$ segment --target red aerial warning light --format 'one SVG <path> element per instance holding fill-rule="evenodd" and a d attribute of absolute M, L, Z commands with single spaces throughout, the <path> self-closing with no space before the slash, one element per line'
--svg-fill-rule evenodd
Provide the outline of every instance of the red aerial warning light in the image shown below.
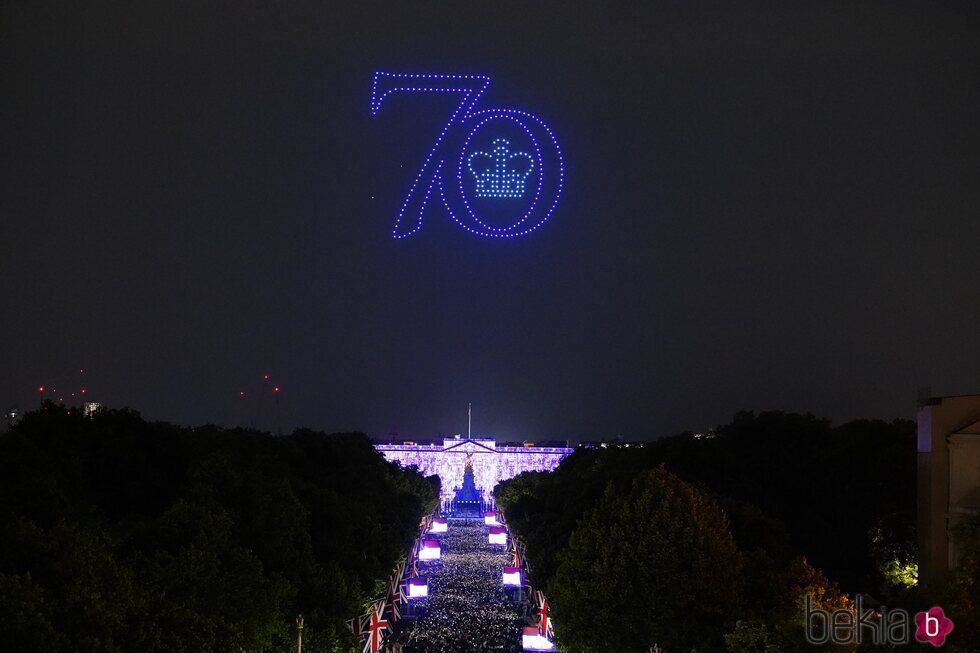
<path fill-rule="evenodd" d="M 44 393 L 45 389 L 45 387 L 43 386 L 39 386 L 38 388 L 38 392 L 40 393 Z"/>
<path fill-rule="evenodd" d="M 264 380 L 269 380 L 269 374 L 264 374 L 263 376 Z"/>
<path fill-rule="evenodd" d="M 81 394 L 86 394 L 87 390 L 86 388 L 82 388 L 81 390 Z"/>
<path fill-rule="evenodd" d="M 240 397 L 244 398 L 246 393 L 244 391 L 240 391 Z"/>
<path fill-rule="evenodd" d="M 275 394 L 280 392 L 280 388 L 281 387 L 277 386 L 274 389 Z"/>

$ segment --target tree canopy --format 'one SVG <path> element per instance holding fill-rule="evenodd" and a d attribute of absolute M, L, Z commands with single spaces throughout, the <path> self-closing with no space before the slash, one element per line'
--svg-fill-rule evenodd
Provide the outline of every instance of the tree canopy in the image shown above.
<path fill-rule="evenodd" d="M 421 516 L 437 505 L 438 480 L 384 461 L 364 434 L 327 434 L 303 430 L 284 436 L 214 427 L 186 428 L 143 420 L 135 411 L 102 411 L 84 418 L 79 411 L 47 404 L 0 438 L 0 639 L 19 651 L 278 651 L 295 638 L 294 618 L 305 615 L 304 648 L 310 651 L 348 651 L 353 643 L 343 621 L 358 613 L 411 542 Z"/>
<path fill-rule="evenodd" d="M 719 624 L 725 621 L 737 596 L 731 591 L 736 585 L 742 563 L 730 531 L 726 515 L 716 503 L 660 466 L 637 475 L 628 491 L 617 492 L 610 485 L 600 500 L 583 518 L 560 557 L 552 589 L 554 611 L 564 637 L 574 643 L 574 650 L 586 653 L 648 649 L 654 642 L 671 651 L 687 651 L 702 644 L 713 631 L 720 640 Z"/>
<path fill-rule="evenodd" d="M 801 599 L 808 594 L 819 604 L 834 608 L 848 605 L 837 584 L 853 592 L 868 592 L 897 606 L 910 600 L 909 588 L 895 569 L 915 569 L 915 430 L 913 422 L 858 421 L 836 427 L 811 415 L 738 413 L 732 422 L 707 434 L 684 433 L 637 446 L 578 449 L 551 474 L 526 473 L 497 485 L 495 496 L 510 525 L 526 543 L 532 583 L 553 595 L 560 645 L 571 651 L 631 650 L 644 643 L 619 640 L 627 622 L 644 637 L 671 638 L 671 651 L 688 651 L 693 641 L 672 633 L 668 622 L 657 625 L 661 609 L 671 614 L 716 615 L 702 621 L 696 642 L 698 651 L 815 650 L 803 642 Z M 716 547 L 705 553 L 705 534 L 725 532 L 739 554 L 733 559 Z M 675 568 L 687 570 L 672 591 L 680 595 L 664 598 L 659 575 Z M 732 600 L 721 604 L 712 589 L 716 580 L 723 581 Z M 591 621 L 592 634 L 586 632 L 583 605 L 599 616 Z M 724 572 L 707 564 L 715 559 L 729 561 Z M 700 551 L 699 567 L 687 555 Z M 684 608 L 692 601 L 706 612 Z M 649 620 L 658 631 L 643 630 Z M 604 650 L 600 641 L 617 642 Z M 650 559 L 656 572 L 643 566 Z"/>

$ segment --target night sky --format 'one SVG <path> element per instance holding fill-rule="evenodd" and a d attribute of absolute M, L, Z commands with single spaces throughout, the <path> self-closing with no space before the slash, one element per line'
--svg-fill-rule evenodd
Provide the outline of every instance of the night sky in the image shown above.
<path fill-rule="evenodd" d="M 0 404 L 35 408 L 40 383 L 66 393 L 85 383 L 92 399 L 179 423 L 272 426 L 271 384 L 281 385 L 281 425 L 421 436 L 465 432 L 467 402 L 474 402 L 474 431 L 503 438 L 648 438 L 726 423 L 738 409 L 808 411 L 834 419 L 912 417 L 920 386 L 938 395 L 980 392 L 980 12 L 975 3 L 814 2 L 770 3 L 470 3 L 119 3 L 115 8 L 11 2 L 0 8 L 2 275 L 0 334 Z M 553 219 L 528 237 L 498 242 L 461 231 L 436 204 L 415 237 L 395 241 L 390 234 L 397 208 L 455 97 L 400 97 L 369 115 L 373 71 L 489 74 L 494 80 L 480 105 L 517 107 L 540 115 L 556 131 L 567 163 L 565 192 Z"/>

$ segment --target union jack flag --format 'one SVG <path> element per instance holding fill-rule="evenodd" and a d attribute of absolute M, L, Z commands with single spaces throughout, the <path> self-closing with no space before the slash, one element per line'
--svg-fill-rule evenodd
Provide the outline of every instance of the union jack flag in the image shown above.
<path fill-rule="evenodd" d="M 413 545 L 408 555 L 405 565 L 404 577 L 413 577 L 417 575 L 417 558 L 420 545 L 420 539 L 417 539 Z"/>
<path fill-rule="evenodd" d="M 399 581 L 399 587 L 402 593 L 403 600 L 407 600 L 407 593 L 406 584 L 408 579 L 417 575 L 417 572 L 414 555 L 410 555 L 408 560 L 401 564 L 402 572 Z"/>
<path fill-rule="evenodd" d="M 369 620 L 365 629 L 367 637 L 362 648 L 362 653 L 378 653 L 383 645 L 386 634 L 390 627 L 389 622 L 385 617 L 385 601 L 379 601 L 373 605 L 372 610 L 368 616 Z"/>
<path fill-rule="evenodd" d="M 369 619 L 369 615 L 362 615 L 347 621 L 348 627 L 354 635 L 358 636 L 362 635 L 362 631 L 364 630 L 364 624 L 367 619 Z"/>
<path fill-rule="evenodd" d="M 548 638 L 552 639 L 554 635 L 554 630 L 553 623 L 549 615 L 549 606 L 543 592 L 539 590 L 534 592 L 536 608 L 536 612 L 538 616 L 538 630 L 539 634 Z"/>
<path fill-rule="evenodd" d="M 520 554 L 515 538 L 514 542 L 514 546 L 512 552 L 512 564 L 511 566 L 519 568 L 523 567 L 522 566 L 522 557 Z"/>
<path fill-rule="evenodd" d="M 386 601 L 390 610 L 392 623 L 400 618 L 400 604 L 405 601 L 405 594 L 402 588 L 403 573 L 405 569 L 405 564 L 403 561 L 396 566 L 388 582 Z"/>

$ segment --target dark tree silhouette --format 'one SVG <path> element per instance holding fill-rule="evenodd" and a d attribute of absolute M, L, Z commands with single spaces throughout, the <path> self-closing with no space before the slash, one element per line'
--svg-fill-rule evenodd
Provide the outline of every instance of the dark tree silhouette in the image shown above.
<path fill-rule="evenodd" d="M 438 482 L 385 461 L 362 433 L 331 435 L 303 430 L 286 437 L 214 427 L 190 429 L 144 421 L 135 411 L 103 411 L 85 418 L 76 410 L 46 404 L 0 438 L 0 641 L 19 651 L 278 651 L 294 644 L 294 619 L 299 612 L 305 616 L 304 651 L 346 650 L 354 645 L 343 621 L 358 613 L 414 537 L 420 517 L 437 506 Z"/>

